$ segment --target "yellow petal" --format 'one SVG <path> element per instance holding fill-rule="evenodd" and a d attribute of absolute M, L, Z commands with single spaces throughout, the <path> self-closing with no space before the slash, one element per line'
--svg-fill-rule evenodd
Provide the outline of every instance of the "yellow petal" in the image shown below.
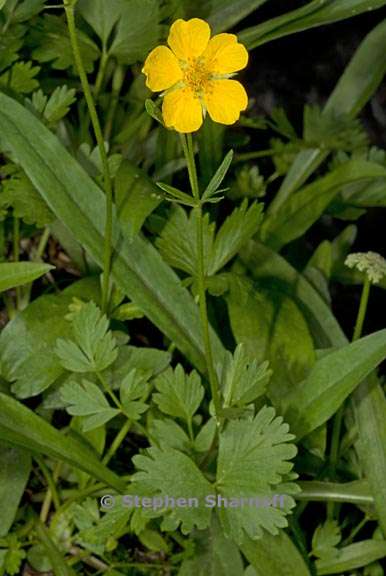
<path fill-rule="evenodd" d="M 163 117 L 166 127 L 173 128 L 177 131 L 183 133 L 188 133 L 196 131 L 201 127 L 203 121 L 202 114 L 202 107 L 199 99 L 195 96 L 193 92 L 187 88 L 173 90 L 166 94 L 163 101 L 163 105 L 162 109 Z"/>
<path fill-rule="evenodd" d="M 208 44 L 210 36 L 210 28 L 207 22 L 198 18 L 194 18 L 187 21 L 180 19 L 176 20 L 171 26 L 167 42 L 174 53 L 178 58 L 185 61 L 200 56 L 204 51 Z"/>
<path fill-rule="evenodd" d="M 233 34 L 221 33 L 210 39 L 208 46 L 203 56 L 206 60 L 208 69 L 213 73 L 222 74 L 228 74 L 239 71 L 247 66 L 249 56 L 245 46 L 237 42 L 237 37 Z"/>
<path fill-rule="evenodd" d="M 158 46 L 150 52 L 144 64 L 142 71 L 146 76 L 146 84 L 149 89 L 153 91 L 161 91 L 171 87 L 183 78 L 183 74 L 177 59 L 170 49 L 165 46 Z"/>
<path fill-rule="evenodd" d="M 244 88 L 239 81 L 224 79 L 222 80 L 213 80 L 209 82 L 205 88 L 205 103 L 209 114 L 213 121 L 228 125 L 235 123 L 239 118 L 240 112 L 246 109 L 248 104 L 248 98 Z"/>

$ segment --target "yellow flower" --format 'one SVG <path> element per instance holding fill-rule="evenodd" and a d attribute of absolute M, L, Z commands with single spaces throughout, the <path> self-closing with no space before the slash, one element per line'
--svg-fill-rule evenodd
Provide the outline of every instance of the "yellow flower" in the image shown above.
<path fill-rule="evenodd" d="M 230 79 L 232 74 L 246 67 L 248 60 L 248 53 L 245 47 L 237 42 L 237 38 L 234 34 L 222 33 L 214 36 L 210 39 L 210 28 L 207 22 L 197 18 L 186 20 L 179 19 L 171 26 L 167 42 L 170 48 L 163 46 L 159 46 L 152 50 L 146 60 L 142 71 L 146 76 L 146 85 L 154 92 L 165 91 L 162 109 L 165 126 L 182 133 L 189 133 L 198 130 L 202 124 L 206 110 L 214 121 L 227 125 L 235 123 L 239 118 L 241 112 L 247 108 L 248 98 L 244 87 L 237 81 Z"/>

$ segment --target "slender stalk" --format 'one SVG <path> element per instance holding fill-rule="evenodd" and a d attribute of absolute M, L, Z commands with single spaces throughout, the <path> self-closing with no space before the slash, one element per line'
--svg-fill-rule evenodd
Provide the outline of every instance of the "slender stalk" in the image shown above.
<path fill-rule="evenodd" d="M 51 501 L 53 502 L 56 510 L 60 509 L 60 501 L 58 493 L 56 488 L 56 484 L 55 479 L 46 465 L 44 461 L 40 456 L 36 456 L 35 458 L 41 470 L 46 481 L 48 486 L 48 490 L 44 499 L 40 513 L 40 520 L 44 523 L 46 522 L 49 512 Z"/>
<path fill-rule="evenodd" d="M 124 69 L 122 65 L 117 65 L 113 76 L 112 85 L 112 93 L 105 126 L 104 133 L 105 140 L 109 141 L 111 137 L 115 115 L 117 107 L 125 76 Z"/>
<path fill-rule="evenodd" d="M 13 218 L 13 258 L 14 262 L 19 262 L 20 256 L 20 221 L 18 217 L 14 215 Z M 20 286 L 15 288 L 16 300 L 16 310 L 19 310 L 20 306 L 21 295 Z"/>
<path fill-rule="evenodd" d="M 196 236 L 197 240 L 197 282 L 198 286 L 200 315 L 208 374 L 216 419 L 219 423 L 221 412 L 221 404 L 218 381 L 214 366 L 210 337 L 209 324 L 207 309 L 205 278 L 205 261 L 203 237 L 203 216 L 199 190 L 197 173 L 194 154 L 192 137 L 189 133 L 187 137 L 182 136 L 182 144 L 187 163 L 189 178 L 193 196 L 197 203 L 195 208 L 197 228 Z"/>
<path fill-rule="evenodd" d="M 366 276 L 363 287 L 361 297 L 360 304 L 356 321 L 353 337 L 353 341 L 358 340 L 361 336 L 362 332 L 368 304 L 371 283 L 368 277 Z"/>
<path fill-rule="evenodd" d="M 339 455 L 340 440 L 343 416 L 345 404 L 343 404 L 336 413 L 333 423 L 332 435 L 330 453 L 330 473 L 333 479 L 338 461 Z M 362 291 L 360 303 L 355 325 L 352 341 L 358 340 L 361 336 L 369 299 L 371 283 L 368 277 L 366 275 Z M 335 507 L 332 503 L 328 508 L 328 514 L 329 518 L 333 518 Z"/>
<path fill-rule="evenodd" d="M 119 448 L 126 437 L 129 431 L 132 424 L 130 420 L 127 420 L 118 433 L 114 439 L 108 451 L 102 460 L 103 464 L 108 464 L 111 459 L 115 454 Z"/>
<path fill-rule="evenodd" d="M 108 63 L 109 57 L 105 46 L 103 46 L 102 55 L 101 54 L 100 62 L 94 89 L 94 95 L 97 100 L 100 93 L 103 83 L 105 77 L 106 69 Z"/>
<path fill-rule="evenodd" d="M 67 20 L 69 34 L 75 62 L 89 112 L 95 135 L 102 162 L 104 187 L 106 198 L 105 239 L 104 250 L 104 259 L 102 289 L 102 308 L 104 312 L 108 309 L 110 282 L 110 276 L 112 253 L 112 231 L 113 209 L 113 190 L 107 155 L 101 127 L 92 93 L 84 67 L 81 55 L 76 31 L 73 2 L 71 5 L 65 3 L 65 9 Z"/>

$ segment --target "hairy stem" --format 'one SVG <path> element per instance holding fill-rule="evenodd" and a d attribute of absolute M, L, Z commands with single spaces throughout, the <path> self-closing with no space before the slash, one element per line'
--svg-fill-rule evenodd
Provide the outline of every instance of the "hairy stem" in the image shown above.
<path fill-rule="evenodd" d="M 221 412 L 221 404 L 218 381 L 214 365 L 210 338 L 209 323 L 207 309 L 205 278 L 205 261 L 203 237 L 203 216 L 199 190 L 197 173 L 194 154 L 192 137 L 189 133 L 186 137 L 182 136 L 182 144 L 187 164 L 190 183 L 193 196 L 198 205 L 193 209 L 196 211 L 196 219 L 197 227 L 196 231 L 197 245 L 197 280 L 199 299 L 200 316 L 202 329 L 208 375 L 216 418 L 219 423 Z"/>
<path fill-rule="evenodd" d="M 85 98 L 89 112 L 102 162 L 104 187 L 106 198 L 106 214 L 105 218 L 103 279 L 102 286 L 102 308 L 105 312 L 108 308 L 110 284 L 110 276 L 112 253 L 112 231 L 113 209 L 113 190 L 107 155 L 102 131 L 95 104 L 83 63 L 80 51 L 76 30 L 73 4 L 69 5 L 65 4 L 65 10 L 72 49 L 76 66 L 80 79 Z"/>

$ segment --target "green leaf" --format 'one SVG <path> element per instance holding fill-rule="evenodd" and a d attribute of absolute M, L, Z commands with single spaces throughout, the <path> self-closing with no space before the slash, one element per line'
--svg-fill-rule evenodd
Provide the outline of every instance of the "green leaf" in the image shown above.
<path fill-rule="evenodd" d="M 322 111 L 318 106 L 314 106 L 306 105 L 304 109 L 304 128 L 303 139 L 310 148 L 318 148 L 332 150 L 340 150 L 351 151 L 360 148 L 365 148 L 368 144 L 368 136 L 359 120 L 343 114 L 335 114 L 333 110 Z"/>
<path fill-rule="evenodd" d="M 249 269 L 254 277 L 260 279 L 274 277 L 283 284 L 288 286 L 288 290 L 292 293 L 302 306 L 308 319 L 314 337 L 318 346 L 323 348 L 344 346 L 348 343 L 347 339 L 331 311 L 329 307 L 307 281 L 280 256 L 262 245 L 251 241 L 243 250 L 241 254 L 243 262 Z M 359 430 L 359 438 L 358 449 L 363 467 L 369 480 L 379 519 L 384 532 L 386 535 L 386 487 L 384 483 L 384 478 L 386 474 L 386 456 L 384 448 L 386 444 L 386 402 L 383 391 L 377 381 L 372 377 L 361 384 L 353 395 L 355 415 Z"/>
<path fill-rule="evenodd" d="M 103 393 L 97 385 L 87 380 L 82 380 L 81 384 L 74 381 L 68 381 L 61 387 L 60 391 L 61 399 L 66 405 L 66 409 L 69 414 L 76 416 L 88 416 L 82 420 L 82 431 L 89 431 L 104 425 L 121 412 L 110 406 Z"/>
<path fill-rule="evenodd" d="M 207 200 L 214 196 L 218 190 L 228 171 L 232 162 L 233 156 L 233 150 L 230 150 L 225 157 L 223 161 L 219 167 L 206 188 L 203 193 L 201 199 L 203 200 Z"/>
<path fill-rule="evenodd" d="M 117 25 L 115 36 L 109 49 L 109 53 L 117 58 L 120 63 L 125 64 L 132 64 L 138 61 L 143 61 L 150 50 L 157 44 L 160 32 L 159 23 L 159 4 L 157 0 L 127 0 L 121 3 L 121 17 Z"/>
<path fill-rule="evenodd" d="M 142 401 L 149 395 L 149 389 L 148 380 L 152 373 L 142 373 L 133 368 L 122 381 L 120 388 L 120 399 L 127 417 L 134 420 L 138 420 L 144 412 L 148 409 L 148 405 Z"/>
<path fill-rule="evenodd" d="M 232 406 L 241 407 L 250 403 L 264 394 L 269 380 L 273 371 L 268 369 L 268 361 L 260 364 L 255 360 L 250 361 L 242 344 L 238 344 L 233 355 L 228 353 L 224 364 L 222 378 L 221 377 L 224 400 L 224 407 L 228 407 Z"/>
<path fill-rule="evenodd" d="M 103 261 L 105 199 L 104 194 L 79 166 L 58 141 L 37 119 L 16 102 L 0 93 L 0 127 L 3 141 L 10 147 L 39 192 L 60 220 L 100 265 Z M 113 228 L 115 234 L 113 240 L 114 249 L 112 275 L 120 290 L 127 295 L 166 336 L 171 339 L 196 367 L 205 371 L 205 364 L 200 323 L 197 307 L 187 290 L 181 287 L 179 279 L 165 263 L 152 245 L 141 237 L 137 237 L 130 242 L 118 238 L 119 226 L 114 217 Z M 215 359 L 221 362 L 224 350 L 217 336 L 211 329 L 212 346 Z M 59 165 L 56 158 L 61 158 Z"/>
<path fill-rule="evenodd" d="M 0 392 L 0 439 L 12 444 L 65 462 L 88 473 L 94 478 L 96 478 L 119 491 L 123 491 L 125 486 L 123 481 L 100 462 L 93 451 L 85 444 L 75 438 L 69 438 L 52 426 L 42 418 L 16 400 Z"/>
<path fill-rule="evenodd" d="M 53 214 L 34 186 L 31 181 L 23 171 L 13 166 L 10 168 L 11 174 L 10 178 L 4 180 L 0 197 L 0 205 L 3 207 L 12 207 L 15 216 L 22 219 L 27 224 L 31 224 L 41 228 L 53 222 L 55 218 Z"/>
<path fill-rule="evenodd" d="M 33 48 L 32 57 L 40 63 L 50 62 L 54 69 L 64 70 L 75 66 L 72 49 L 68 32 L 65 21 L 59 17 L 51 15 L 46 15 L 33 27 L 30 37 Z M 86 34 L 77 29 L 77 35 L 83 64 L 86 72 L 93 72 L 94 64 L 99 55 L 99 51 L 96 45 Z"/>
<path fill-rule="evenodd" d="M 243 565 L 240 553 L 237 547 L 232 541 L 225 537 L 217 519 L 216 515 L 213 515 L 211 527 L 206 531 L 198 532 L 193 536 L 194 550 L 193 557 L 186 559 L 182 564 L 177 576 L 242 576 L 243 570 Z"/>
<path fill-rule="evenodd" d="M 338 554 L 337 546 L 341 540 L 341 532 L 338 523 L 334 520 L 328 520 L 323 524 L 318 525 L 313 535 L 312 542 L 312 554 L 320 558 L 330 558 L 328 559 L 336 558 Z"/>
<path fill-rule="evenodd" d="M 153 420 L 150 425 L 150 429 L 149 433 L 152 444 L 162 449 L 166 450 L 170 448 L 183 452 L 189 453 L 191 450 L 191 441 L 183 429 L 172 419 L 165 418 L 161 420 Z"/>
<path fill-rule="evenodd" d="M 247 538 L 241 547 L 241 551 L 252 565 L 255 571 L 255 576 L 295 576 L 309 576 L 311 574 L 300 553 L 287 534 L 282 529 L 276 537 L 266 533 L 262 539 L 255 541 Z"/>
<path fill-rule="evenodd" d="M 72 318 L 72 327 L 74 340 L 70 340 L 58 339 L 56 344 L 55 353 L 59 358 L 63 367 L 70 371 L 77 372 L 102 372 L 116 360 L 118 352 L 116 342 L 112 334 L 109 330 L 109 323 L 107 319 L 93 302 L 89 302 L 81 307 L 80 311 L 74 314 Z"/>
<path fill-rule="evenodd" d="M 291 424 L 291 429 L 299 439 L 308 434 L 325 422 L 335 413 L 349 395 L 382 361 L 386 356 L 386 330 L 382 330 L 335 350 L 318 360 L 306 379 L 292 390 L 289 400 L 289 407 L 285 414 L 287 421 Z"/>
<path fill-rule="evenodd" d="M 208 270 L 209 274 L 213 275 L 225 266 L 239 251 L 246 242 L 255 235 L 260 226 L 262 218 L 262 211 L 263 205 L 258 203 L 252 203 L 248 208 L 248 202 L 246 198 L 239 207 L 235 209 L 232 213 L 225 221 L 217 232 L 210 259 Z"/>
<path fill-rule="evenodd" d="M 155 210 L 162 200 L 162 197 L 158 188 L 148 177 L 146 173 L 126 160 L 123 160 L 117 173 L 114 181 L 115 199 L 117 207 L 117 215 L 122 227 L 126 230 L 129 237 L 134 237 L 140 230 L 147 217 Z"/>
<path fill-rule="evenodd" d="M 219 507 L 218 511 L 225 534 L 241 545 L 246 534 L 253 539 L 260 538 L 265 530 L 272 534 L 278 534 L 279 528 L 287 526 L 286 515 L 295 504 L 289 493 L 298 491 L 294 484 L 280 485 L 284 477 L 290 473 L 293 465 L 289 460 L 294 457 L 297 451 L 295 446 L 289 443 L 294 437 L 289 431 L 288 424 L 283 423 L 283 418 L 275 416 L 275 410 L 271 407 L 264 406 L 252 420 L 231 420 L 224 432 L 220 433 L 216 481 L 216 489 L 220 495 L 229 499 L 257 498 L 259 503 L 256 505 Z M 279 507 L 269 504 L 273 495 L 283 495 L 283 505 Z"/>
<path fill-rule="evenodd" d="M 54 267 L 50 265 L 41 263 L 23 262 L 8 263 L 0 263 L 0 292 L 3 291 L 32 282 L 52 270 Z"/>
<path fill-rule="evenodd" d="M 271 273 L 268 279 L 260 286 L 254 287 L 249 281 L 232 278 L 230 285 L 230 290 L 226 297 L 227 304 L 233 333 L 237 342 L 244 345 L 249 358 L 258 362 L 269 361 L 272 372 L 272 376 L 268 386 L 267 394 L 275 405 L 282 410 L 287 402 L 288 395 L 295 383 L 304 379 L 309 369 L 315 361 L 314 347 L 311 335 L 302 311 L 295 300 L 283 290 L 280 284 L 271 279 Z M 292 337 L 295 332 L 297 336 L 296 340 Z M 260 253 L 256 252 L 257 258 Z"/>
<path fill-rule="evenodd" d="M 18 62 L 13 65 L 11 69 L 4 73 L 0 77 L 0 86 L 3 88 L 7 88 L 19 94 L 27 94 L 33 91 L 39 86 L 39 82 L 35 77 L 40 71 L 40 66 L 34 66 L 30 60 L 29 62 Z"/>
<path fill-rule="evenodd" d="M 221 32 L 230 29 L 241 20 L 250 14 L 256 9 L 268 0 L 212 0 L 210 4 L 211 8 L 210 14 L 208 20 L 215 32 Z"/>
<path fill-rule="evenodd" d="M 317 575 L 321 576 L 329 574 L 339 574 L 353 570 L 367 565 L 386 556 L 386 541 L 365 540 L 350 545 L 340 549 L 337 558 L 320 559 L 316 561 Z"/>
<path fill-rule="evenodd" d="M 121 0 L 111 0 L 107 3 L 103 0 L 79 0 L 76 5 L 76 9 L 99 36 L 105 46 L 113 29 L 117 22 L 121 18 L 122 12 L 122 8 L 125 3 Z"/>
<path fill-rule="evenodd" d="M 292 11 L 244 30 L 239 35 L 240 41 L 246 45 L 249 50 L 275 39 L 307 29 L 345 19 L 364 12 L 382 7 L 386 4 L 385 0 L 341 0 L 337 2 L 334 0 L 313 0 L 305 5 Z"/>
<path fill-rule="evenodd" d="M 386 21 L 383 21 L 366 36 L 355 53 L 338 82 L 324 109 L 325 113 L 332 113 L 337 116 L 344 115 L 353 117 L 359 112 L 379 86 L 386 71 L 386 63 L 383 55 L 386 50 Z M 326 158 L 326 153 L 322 150 L 316 149 L 306 150 L 299 153 L 268 210 L 270 214 L 275 212 L 281 205 L 295 190 L 301 186 Z"/>
<path fill-rule="evenodd" d="M 282 246 L 304 234 L 308 229 L 321 215 L 343 186 L 355 182 L 374 179 L 386 176 L 386 169 L 374 163 L 353 160 L 344 164 L 290 196 L 273 214 L 267 215 L 262 227 L 262 238 L 269 246 L 279 250 Z"/>
<path fill-rule="evenodd" d="M 237 254 L 239 250 L 258 230 L 262 217 L 262 204 L 253 203 L 248 209 L 248 201 L 245 199 L 239 208 L 235 209 L 222 225 L 215 236 L 215 223 L 209 223 L 209 215 L 205 214 L 203 219 L 204 253 L 206 275 L 211 276 L 215 274 L 222 268 Z M 173 206 L 169 220 L 163 229 L 160 237 L 157 241 L 157 245 L 166 261 L 171 265 L 186 272 L 192 276 L 196 276 L 197 259 L 196 224 L 197 214 L 195 210 L 191 211 L 189 217 L 184 209 L 179 206 Z"/>
<path fill-rule="evenodd" d="M 210 524 L 211 508 L 204 505 L 206 496 L 213 492 L 213 488 L 190 458 L 182 453 L 170 448 L 163 450 L 152 447 L 147 450 L 147 455 L 137 455 L 133 457 L 133 462 L 138 470 L 133 476 L 133 487 L 139 484 L 141 488 L 151 492 L 153 498 L 159 496 L 163 498 L 172 496 L 175 500 L 180 499 L 192 499 L 191 505 L 170 507 L 167 511 L 162 525 L 162 529 L 175 531 L 181 523 L 181 531 L 186 534 L 192 531 L 194 527 L 201 529 L 207 528 Z"/>
<path fill-rule="evenodd" d="M 155 379 L 155 384 L 157 391 L 153 396 L 153 399 L 159 407 L 164 413 L 185 420 L 189 423 L 200 405 L 204 395 L 204 389 L 201 383 L 200 377 L 194 370 L 188 375 L 186 375 L 181 365 L 178 365 L 174 371 L 170 368 Z"/>
<path fill-rule="evenodd" d="M 71 106 L 76 100 L 75 96 L 76 92 L 75 89 L 70 89 L 65 85 L 56 88 L 48 99 L 40 89 L 32 95 L 31 102 L 34 109 L 46 120 L 49 125 L 56 125 L 69 111 Z"/>
<path fill-rule="evenodd" d="M 3 375 L 6 379 L 12 382 L 12 392 L 22 399 L 37 395 L 50 386 L 64 371 L 57 356 L 52 352 L 58 337 L 71 337 L 71 324 L 65 318 L 74 295 L 86 300 L 92 298 L 99 300 L 99 282 L 95 279 L 85 279 L 64 290 L 60 295 L 43 296 L 37 299 L 7 324 L 0 336 L 0 353 Z"/>
<path fill-rule="evenodd" d="M 10 529 L 13 523 L 31 471 L 31 459 L 29 453 L 22 449 L 4 444 L 0 441 L 0 499 L 2 503 L 1 510 L 0 538 L 6 536 Z"/>

